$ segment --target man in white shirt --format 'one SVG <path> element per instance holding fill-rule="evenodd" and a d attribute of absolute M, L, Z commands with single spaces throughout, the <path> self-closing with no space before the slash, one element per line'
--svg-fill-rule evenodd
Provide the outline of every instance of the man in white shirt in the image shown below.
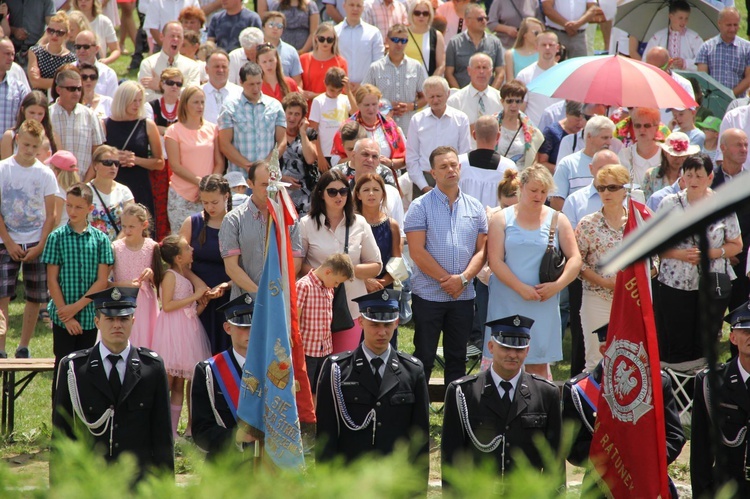
<path fill-rule="evenodd" d="M 645 49 L 646 54 L 654 47 L 664 47 L 667 51 L 672 65 L 675 69 L 696 71 L 697 67 L 695 63 L 695 57 L 703 42 L 700 36 L 694 31 L 687 28 L 691 7 L 685 0 L 677 0 L 669 4 L 669 26 L 658 31 L 652 36 Z"/>
<path fill-rule="evenodd" d="M 108 96 L 113 98 L 116 90 L 119 84 L 117 75 L 114 70 L 108 66 L 97 61 L 97 54 L 99 49 L 96 36 L 92 31 L 84 30 L 76 36 L 74 45 L 75 53 L 79 63 L 84 63 L 97 66 L 99 74 L 95 91 L 98 94 Z"/>
<path fill-rule="evenodd" d="M 180 12 L 185 8 L 193 6 L 200 8 L 199 0 L 149 0 L 143 29 L 153 38 L 156 45 L 162 46 L 164 42 L 163 29 L 167 23 L 177 20 Z"/>
<path fill-rule="evenodd" d="M 239 71 L 248 61 L 255 62 L 257 46 L 264 42 L 264 34 L 261 29 L 254 27 L 250 27 L 244 29 L 239 36 L 240 48 L 234 50 L 229 53 L 229 77 L 228 81 L 234 84 L 240 85 Z"/>
<path fill-rule="evenodd" d="M 537 47 L 539 55 L 538 61 L 528 66 L 518 73 L 517 79 L 527 85 L 535 78 L 542 74 L 547 70 L 556 65 L 556 55 L 559 47 L 558 36 L 553 32 L 544 32 L 537 36 Z M 563 99 L 549 97 L 535 92 L 527 92 L 525 99 L 525 113 L 535 126 L 538 124 L 544 110 Z"/>
<path fill-rule="evenodd" d="M 602 13 L 596 2 L 589 2 L 585 0 L 544 0 L 541 2 L 543 12 L 546 17 L 546 24 L 548 28 L 556 33 L 560 41 L 566 48 L 568 52 L 568 58 L 587 56 L 586 30 L 588 23 L 598 14 Z"/>
<path fill-rule="evenodd" d="M 216 123 L 224 101 L 232 97 L 238 97 L 242 92 L 242 87 L 233 83 L 228 82 L 229 70 L 229 57 L 227 53 L 221 49 L 217 49 L 209 57 L 206 62 L 206 71 L 210 80 L 202 86 L 205 96 L 204 119 L 212 123 Z"/>
<path fill-rule="evenodd" d="M 371 0 L 366 3 L 362 18 L 365 22 L 377 27 L 379 29 L 384 40 L 387 39 L 389 29 L 396 24 L 409 25 L 409 19 L 407 11 L 408 7 L 406 3 L 399 0 Z"/>
<path fill-rule="evenodd" d="M 725 169 L 727 166 L 723 165 L 726 145 L 730 137 L 733 139 L 738 135 L 734 129 L 742 130 L 745 134 L 744 140 L 747 145 L 747 136 L 750 136 L 750 106 L 743 106 L 734 109 L 727 113 L 722 120 L 720 128 L 720 146 L 717 150 L 714 164 L 721 164 Z M 750 169 L 750 155 L 746 155 L 742 166 L 742 171 Z M 726 169 L 725 173 L 728 178 L 737 172 L 731 172 Z M 731 133 L 725 133 L 731 131 Z"/>
<path fill-rule="evenodd" d="M 363 9 L 363 0 L 345 0 L 344 5 L 346 16 L 344 20 L 335 26 L 335 30 L 339 38 L 339 50 L 348 63 L 348 77 L 354 91 L 364 79 L 369 68 L 372 63 L 382 58 L 384 54 L 383 38 L 378 28 L 366 23 L 361 20 Z"/>
<path fill-rule="evenodd" d="M 175 20 L 166 24 L 163 29 L 163 46 L 161 51 L 150 56 L 142 61 L 138 75 L 138 80 L 146 89 L 146 101 L 150 101 L 163 95 L 159 90 L 160 77 L 163 70 L 169 67 L 175 67 L 183 73 L 183 86 L 200 86 L 201 69 L 197 62 L 180 55 L 180 50 L 184 41 L 182 25 Z"/>
<path fill-rule="evenodd" d="M 470 83 L 450 96 L 447 102 L 448 106 L 464 112 L 469 118 L 471 130 L 474 131 L 474 125 L 479 118 L 486 115 L 493 115 L 499 113 L 502 109 L 501 96 L 499 90 L 489 85 L 493 70 L 493 60 L 485 53 L 480 52 L 475 54 L 470 58 L 467 70 L 470 78 Z M 476 146 L 473 137 L 471 143 L 472 147 Z"/>
<path fill-rule="evenodd" d="M 471 148 L 470 141 L 470 124 L 468 116 L 464 112 L 447 106 L 447 101 L 450 90 L 447 82 L 444 78 L 437 76 L 428 77 L 424 84 L 424 93 L 429 107 L 413 115 L 409 128 L 411 132 L 409 141 L 407 141 L 406 154 L 407 171 L 414 186 L 414 197 L 430 191 L 434 185 L 434 180 L 429 173 L 431 169 L 429 158 L 433 150 L 439 146 L 452 146 L 461 154 L 468 153 Z"/>

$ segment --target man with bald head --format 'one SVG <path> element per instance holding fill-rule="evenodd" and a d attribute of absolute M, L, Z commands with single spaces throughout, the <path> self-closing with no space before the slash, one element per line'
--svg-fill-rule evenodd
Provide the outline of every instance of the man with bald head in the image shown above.
<path fill-rule="evenodd" d="M 673 64 L 673 60 L 670 56 L 668 50 L 662 47 L 656 46 L 647 51 L 644 59 L 646 63 L 659 68 L 666 72 L 695 100 L 695 95 L 692 85 L 689 80 L 674 72 L 672 68 Z M 670 123 L 672 119 L 672 114 L 665 109 L 660 109 L 662 123 Z"/>
<path fill-rule="evenodd" d="M 699 50 L 695 60 L 698 70 L 706 72 L 727 87 L 733 90 L 735 96 L 743 96 L 750 87 L 750 42 L 737 36 L 740 22 L 740 13 L 735 7 L 728 7 L 721 10 L 718 20 L 719 34 L 703 43 Z"/>
<path fill-rule="evenodd" d="M 744 134 L 744 140 L 747 141 L 747 135 L 750 135 L 750 106 L 743 105 L 726 112 L 722 120 L 720 128 L 720 145 L 717 149 L 716 155 L 714 161 L 716 165 L 721 164 L 724 158 L 726 148 L 721 145 L 724 141 L 729 140 L 730 143 L 740 140 L 737 132 L 742 131 Z M 738 173 L 740 169 L 735 170 L 734 166 L 725 165 L 724 170 L 730 178 Z M 750 169 L 750 159 L 745 153 L 742 163 L 742 171 Z M 713 183 L 717 182 L 716 175 Z"/>
<path fill-rule="evenodd" d="M 446 58 L 445 77 L 452 88 L 462 88 L 471 82 L 467 71 L 471 56 L 481 52 L 488 55 L 492 62 L 490 68 L 490 77 L 494 69 L 494 78 L 491 84 L 494 88 L 500 88 L 504 79 L 504 54 L 502 44 L 497 37 L 486 32 L 488 18 L 482 5 L 475 3 L 470 3 L 466 8 L 464 19 L 466 23 L 467 29 L 452 38 L 448 43 L 446 49 Z"/>
<path fill-rule="evenodd" d="M 600 169 L 606 166 L 620 164 L 617 153 L 608 149 L 602 149 L 595 153 L 589 166 L 589 170 L 592 176 L 591 184 L 574 192 L 565 199 L 561 210 L 569 219 L 572 227 L 575 228 L 580 220 L 585 216 L 594 213 L 602 208 L 602 202 L 599 194 L 595 187 L 595 178 Z M 584 370 L 585 364 L 585 345 L 580 315 L 582 300 L 582 281 L 577 279 L 568 285 L 569 321 L 571 332 L 571 376 L 576 376 Z"/>
<path fill-rule="evenodd" d="M 108 96 L 113 98 L 118 85 L 117 73 L 107 65 L 100 63 L 97 59 L 97 55 L 99 48 L 96 35 L 92 32 L 88 30 L 83 30 L 76 36 L 74 45 L 77 64 L 83 63 L 96 66 L 99 74 L 95 91 L 98 94 Z"/>
<path fill-rule="evenodd" d="M 711 189 L 715 189 L 724 183 L 732 181 L 739 175 L 743 175 L 748 168 L 748 138 L 747 129 L 731 128 L 725 129 L 725 121 L 723 121 L 717 154 L 717 162 L 720 154 L 724 157 L 722 163 L 714 168 L 714 178 Z M 743 304 L 747 299 L 750 288 L 746 270 L 748 250 L 750 246 L 750 210 L 739 210 L 737 214 L 743 243 L 743 250 L 735 257 L 729 258 L 738 278 L 732 281 L 732 291 L 730 296 L 729 309 L 733 310 Z M 731 111 L 745 111 L 745 120 L 747 115 L 747 106 Z"/>

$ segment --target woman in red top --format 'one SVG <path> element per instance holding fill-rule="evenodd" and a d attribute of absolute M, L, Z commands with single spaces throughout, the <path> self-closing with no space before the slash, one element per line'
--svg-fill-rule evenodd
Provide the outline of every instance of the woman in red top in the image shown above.
<path fill-rule="evenodd" d="M 261 67 L 263 71 L 263 76 L 262 93 L 281 101 L 289 92 L 298 92 L 298 86 L 292 78 L 284 76 L 282 66 L 279 60 L 278 53 L 275 47 L 268 42 L 259 46 L 256 53 L 257 62 Z"/>
<path fill-rule="evenodd" d="M 329 68 L 338 67 L 348 74 L 348 68 L 347 61 L 339 55 L 338 46 L 338 37 L 331 22 L 326 22 L 320 24 L 313 37 L 313 51 L 300 55 L 300 60 L 303 71 L 302 80 L 304 89 L 302 93 L 308 102 L 310 108 L 312 99 L 325 92 L 325 75 Z"/>

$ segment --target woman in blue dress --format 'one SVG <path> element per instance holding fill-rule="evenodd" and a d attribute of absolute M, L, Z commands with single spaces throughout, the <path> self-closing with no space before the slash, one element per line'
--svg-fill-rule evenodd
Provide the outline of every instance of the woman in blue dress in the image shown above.
<path fill-rule="evenodd" d="M 548 243 L 550 227 L 555 211 L 544 204 L 553 185 L 553 179 L 547 168 L 537 163 L 523 170 L 520 175 L 519 203 L 493 215 L 489 223 L 488 242 L 488 261 L 493 274 L 490 281 L 487 321 L 518 314 L 535 320 L 531 330 L 531 341 L 525 367 L 526 372 L 532 373 L 547 379 L 551 379 L 549 364 L 563 359 L 559 303 L 559 292 L 578 276 L 582 265 L 581 258 L 570 222 L 562 213 L 558 213 L 554 244 L 568 258 L 563 273 L 557 281 L 540 284 L 539 271 L 542 258 Z M 485 332 L 485 357 L 489 356 L 486 347 L 489 337 L 489 327 Z"/>
<path fill-rule="evenodd" d="M 212 174 L 203 177 L 199 184 L 200 199 L 204 210 L 185 219 L 179 232 L 190 244 L 193 249 L 193 261 L 191 269 L 210 289 L 209 294 L 210 300 L 199 317 L 208 337 L 212 356 L 231 347 L 231 338 L 225 332 L 223 326 L 225 321 L 223 313 L 217 312 L 217 308 L 229 301 L 229 293 L 225 293 L 231 288 L 231 281 L 225 271 L 223 260 L 220 253 L 218 233 L 225 215 L 232 207 L 231 194 L 228 181 L 221 174 Z"/>

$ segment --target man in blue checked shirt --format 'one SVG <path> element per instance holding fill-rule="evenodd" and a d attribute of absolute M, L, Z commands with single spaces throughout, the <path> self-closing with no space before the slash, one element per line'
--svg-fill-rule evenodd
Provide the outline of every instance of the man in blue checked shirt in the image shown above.
<path fill-rule="evenodd" d="M 488 226 L 484 208 L 478 200 L 461 192 L 459 188 L 460 168 L 457 151 L 451 146 L 440 146 L 433 150 L 429 158 L 431 173 L 436 183 L 435 188 L 411 203 L 405 218 L 404 228 L 415 267 L 412 279 L 415 357 L 423 362 L 428 381 L 434 364 L 438 342 L 442 330 L 445 356 L 445 384 L 465 375 L 466 346 L 472 327 L 474 312 L 474 287 L 469 285 L 485 263 L 485 248 Z"/>
<path fill-rule="evenodd" d="M 242 94 L 228 98 L 222 106 L 218 120 L 220 150 L 229 162 L 228 172 L 240 171 L 246 179 L 250 165 L 257 160 L 269 160 L 271 152 L 276 144 L 280 146 L 279 157 L 283 155 L 281 144 L 285 145 L 286 123 L 285 113 L 279 101 L 262 93 L 262 70 L 259 65 L 253 62 L 248 62 L 240 70 L 240 84 L 243 90 Z"/>

